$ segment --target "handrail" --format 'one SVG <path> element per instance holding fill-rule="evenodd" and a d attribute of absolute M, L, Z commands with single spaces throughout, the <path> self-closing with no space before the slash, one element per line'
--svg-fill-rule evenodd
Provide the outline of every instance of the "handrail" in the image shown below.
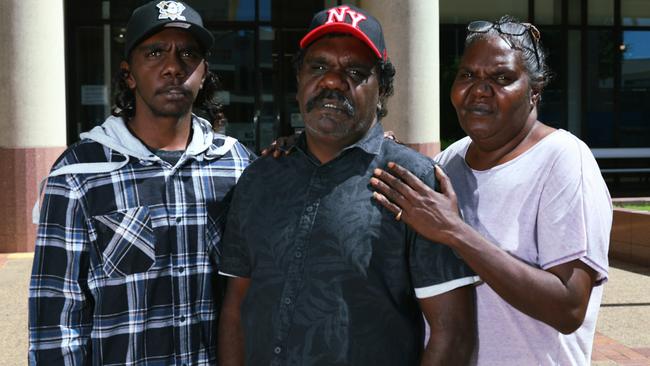
<path fill-rule="evenodd" d="M 613 159 L 636 158 L 650 158 L 650 148 L 592 148 L 591 150 L 595 158 L 600 159 Z"/>

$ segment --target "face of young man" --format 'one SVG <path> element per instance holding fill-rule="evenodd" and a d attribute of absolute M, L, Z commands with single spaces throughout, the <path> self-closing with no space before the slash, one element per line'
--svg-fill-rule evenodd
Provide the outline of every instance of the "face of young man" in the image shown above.
<path fill-rule="evenodd" d="M 302 65 L 298 71 L 298 87 L 297 98 L 308 136 L 320 141 L 341 143 L 348 145 L 360 140 L 376 120 L 377 107 L 379 100 L 379 88 L 376 64 L 377 58 L 368 46 L 356 38 L 349 36 L 324 37 L 310 45 L 306 52 Z"/>
<path fill-rule="evenodd" d="M 187 31 L 176 28 L 168 28 L 151 36 L 135 47 L 131 53 L 130 64 L 123 63 L 122 67 L 128 69 L 127 85 L 134 91 L 136 102 L 136 114 L 145 113 L 158 117 L 173 117 L 178 118 L 191 112 L 191 107 L 201 88 L 207 71 L 207 65 L 204 60 L 204 55 L 196 39 Z"/>
<path fill-rule="evenodd" d="M 471 137 L 473 141 L 488 150 L 499 148 L 515 138 L 530 121 L 529 117 L 534 106 L 536 96 L 531 89 L 529 76 L 524 67 L 521 58 L 521 52 L 513 49 L 497 35 L 483 39 L 476 40 L 466 49 L 459 66 L 459 70 L 451 90 L 451 99 L 457 113 L 461 127 Z"/>

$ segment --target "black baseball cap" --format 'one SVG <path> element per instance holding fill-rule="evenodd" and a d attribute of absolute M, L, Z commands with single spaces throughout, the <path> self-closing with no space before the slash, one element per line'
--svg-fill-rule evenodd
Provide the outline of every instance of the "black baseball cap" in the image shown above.
<path fill-rule="evenodd" d="M 146 38 L 158 32 L 167 27 L 174 27 L 184 29 L 192 33 L 199 43 L 206 51 L 210 49 L 214 42 L 214 38 L 211 32 L 204 28 L 201 16 L 192 8 L 187 3 L 179 1 L 166 1 L 154 0 L 134 10 L 128 23 L 125 39 L 125 57 L 127 57 L 136 45 Z"/>
<path fill-rule="evenodd" d="M 362 9 L 351 5 L 342 5 L 320 11 L 314 15 L 308 33 L 300 41 L 300 48 L 304 49 L 317 40 L 327 34 L 332 33 L 342 33 L 349 34 L 357 38 L 363 42 L 381 59 L 387 61 L 387 52 L 381 25 L 377 19 Z"/>

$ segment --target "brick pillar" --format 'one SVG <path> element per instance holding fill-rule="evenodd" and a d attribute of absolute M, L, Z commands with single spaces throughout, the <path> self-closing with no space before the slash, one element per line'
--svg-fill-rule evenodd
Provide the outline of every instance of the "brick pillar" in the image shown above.
<path fill-rule="evenodd" d="M 66 132 L 64 42 L 63 0 L 0 0 L 0 46 L 3 51 L 0 55 L 0 86 L 0 137 L 0 222 L 0 252 L 21 252 L 33 250 L 35 235 L 35 225 L 31 224 L 31 208 L 37 196 L 37 182 L 46 175 L 51 165 L 66 146 Z"/>
<path fill-rule="evenodd" d="M 380 20 L 383 28 L 389 57 L 397 70 L 395 82 L 395 93 L 388 101 L 388 116 L 383 119 L 384 129 L 394 131 L 398 138 L 423 154 L 431 157 L 440 151 L 439 52 L 439 15 L 438 0 L 406 0 L 402 1 L 386 0 L 361 0 L 360 5 Z"/>

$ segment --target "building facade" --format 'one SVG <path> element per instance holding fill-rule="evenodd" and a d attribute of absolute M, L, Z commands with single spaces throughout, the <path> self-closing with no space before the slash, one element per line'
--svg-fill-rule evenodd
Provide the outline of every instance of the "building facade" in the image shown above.
<path fill-rule="evenodd" d="M 366 8 L 382 21 L 390 58 L 397 67 L 396 92 L 389 102 L 385 128 L 394 131 L 401 140 L 429 156 L 463 135 L 448 97 L 463 45 L 466 24 L 473 20 L 495 20 L 505 13 L 538 26 L 555 77 L 543 95 L 539 119 L 553 126 L 566 129 L 583 139 L 594 151 L 614 196 L 650 195 L 650 0 L 492 0 L 488 4 L 481 0 L 346 0 L 187 0 L 202 15 L 207 28 L 214 32 L 216 42 L 208 59 L 211 70 L 219 76 L 224 90 L 217 95 L 225 107 L 225 133 L 235 137 L 257 152 L 276 137 L 291 134 L 303 127 L 296 100 L 296 83 L 291 60 L 313 14 L 324 7 L 350 3 Z M 7 168 L 0 182 L 0 252 L 31 251 L 36 230 L 30 219 L 38 181 L 44 176 L 58 154 L 82 133 L 101 123 L 110 112 L 111 81 L 122 58 L 125 27 L 132 10 L 145 0 L 9 0 L 0 2 L 0 39 L 5 50 L 3 54 L 1 113 L 0 161 Z"/>

